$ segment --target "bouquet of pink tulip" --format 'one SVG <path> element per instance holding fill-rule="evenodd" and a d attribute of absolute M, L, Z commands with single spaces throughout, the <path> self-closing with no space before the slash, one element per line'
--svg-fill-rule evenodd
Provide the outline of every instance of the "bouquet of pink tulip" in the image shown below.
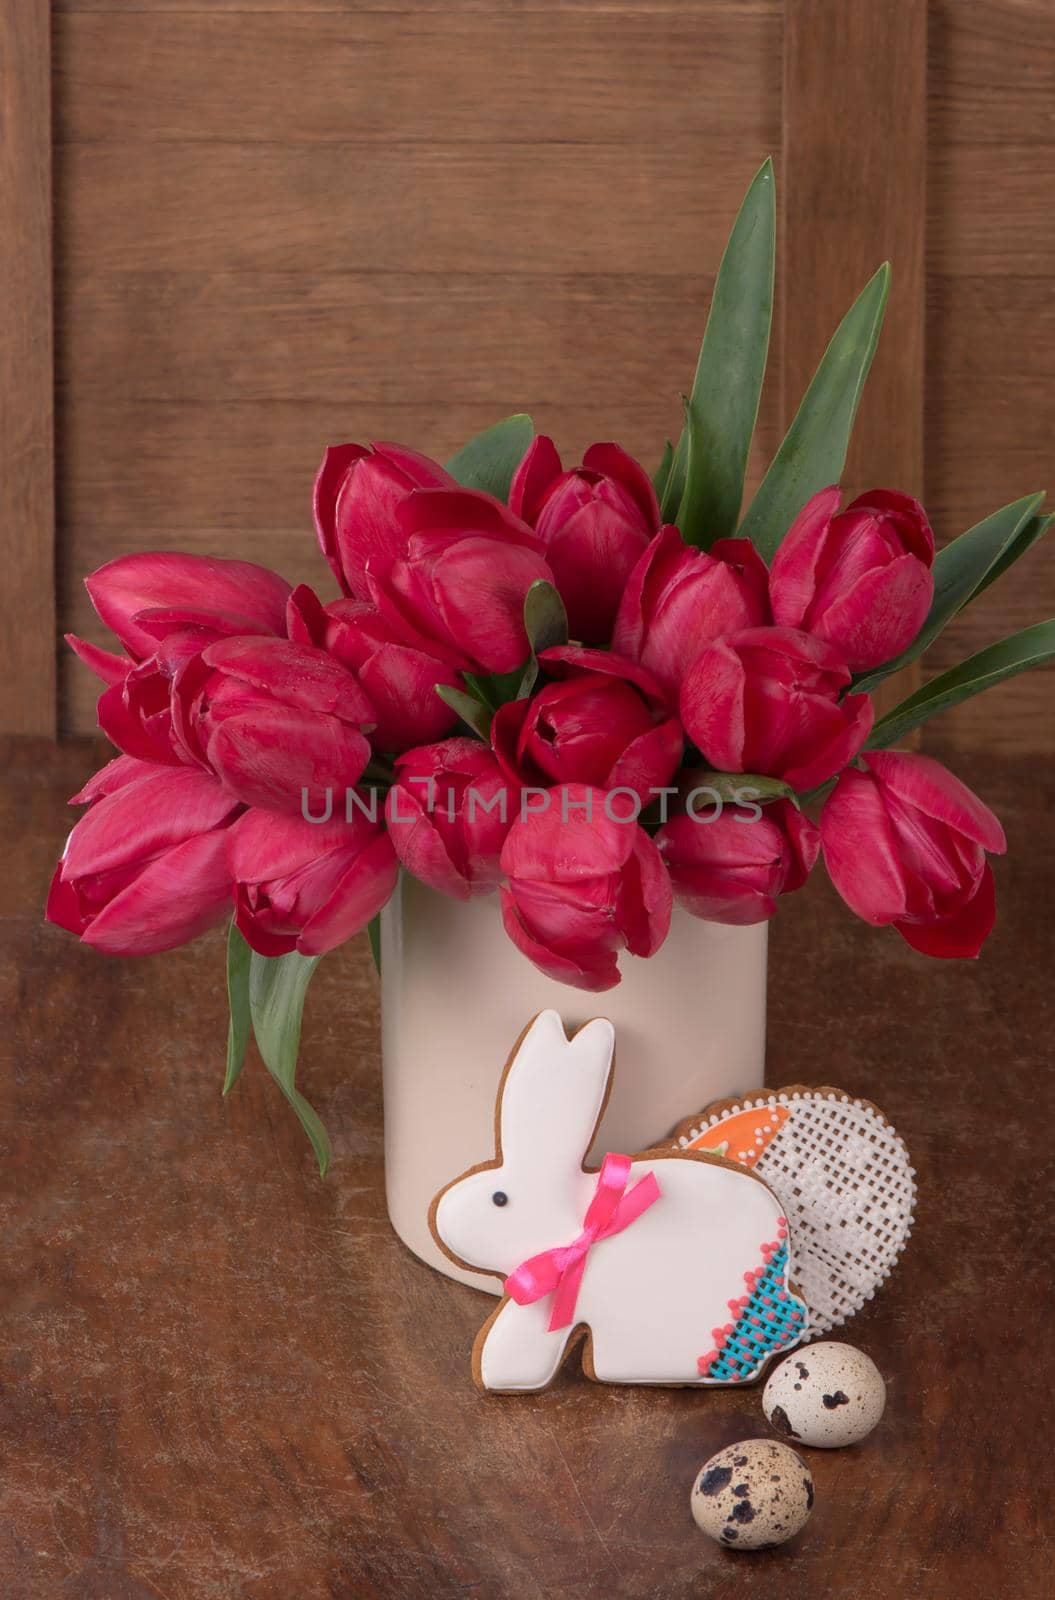
<path fill-rule="evenodd" d="M 923 652 L 950 620 L 1040 537 L 1050 523 L 1036 494 L 998 511 L 938 552 L 924 509 L 906 493 L 876 488 L 844 506 L 837 482 L 884 312 L 889 270 L 881 268 L 843 320 L 755 497 L 741 518 L 744 475 L 766 362 L 772 303 L 775 219 L 773 172 L 768 162 L 751 185 L 723 258 L 683 429 L 652 477 L 616 443 L 595 443 L 570 470 L 526 416 L 513 416 L 472 441 L 445 467 L 405 446 L 342 444 L 327 449 L 314 486 L 315 530 L 342 596 L 329 602 L 253 563 L 158 553 L 121 557 L 86 580 L 94 607 L 126 652 L 118 655 L 71 637 L 72 648 L 103 681 L 98 723 L 120 752 L 73 800 L 90 808 L 73 829 L 52 885 L 47 916 L 107 954 L 163 952 L 230 917 L 228 1088 L 240 1070 L 250 1027 L 326 1165 L 326 1134 L 293 1082 L 305 986 L 318 958 L 369 926 L 376 958 L 378 918 L 402 868 L 455 899 L 497 891 L 505 931 L 528 960 L 569 985 L 601 991 L 619 982 L 619 952 L 650 957 L 666 939 L 674 900 L 712 922 L 758 923 L 806 880 L 819 855 L 848 907 L 932 956 L 976 956 L 995 918 L 991 855 L 1006 847 L 995 815 L 935 759 L 889 749 L 933 714 L 1055 654 L 1055 622 L 1041 623 L 962 662 L 877 720 L 870 691 Z"/>

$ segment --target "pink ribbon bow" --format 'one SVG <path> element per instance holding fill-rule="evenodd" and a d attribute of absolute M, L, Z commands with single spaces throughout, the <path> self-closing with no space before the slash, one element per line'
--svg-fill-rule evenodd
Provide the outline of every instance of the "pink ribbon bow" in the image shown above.
<path fill-rule="evenodd" d="M 659 1198 L 660 1190 L 654 1173 L 650 1172 L 627 1193 L 626 1189 L 631 1167 L 631 1158 L 610 1152 L 604 1157 L 595 1192 L 585 1216 L 583 1230 L 571 1244 L 545 1251 L 522 1262 L 504 1282 L 505 1292 L 518 1304 L 526 1306 L 553 1292 L 554 1298 L 548 1331 L 558 1331 L 572 1322 L 588 1253 L 594 1244 L 623 1230 Z"/>

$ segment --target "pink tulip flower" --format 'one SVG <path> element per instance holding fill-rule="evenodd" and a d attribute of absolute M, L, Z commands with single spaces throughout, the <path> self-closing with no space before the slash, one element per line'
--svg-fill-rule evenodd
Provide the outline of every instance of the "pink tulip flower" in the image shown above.
<path fill-rule="evenodd" d="M 547 683 L 533 698 L 508 702 L 500 707 L 492 720 L 492 742 L 502 768 L 520 783 L 545 787 L 555 783 L 580 783 L 603 789 L 631 788 L 647 806 L 654 790 L 668 785 L 681 760 L 684 742 L 680 722 L 667 709 L 663 692 L 644 670 L 610 652 L 561 646 L 541 653 L 543 669 L 561 680 Z"/>
<path fill-rule="evenodd" d="M 889 490 L 873 490 L 859 497 L 840 513 L 841 494 L 837 485 L 815 493 L 796 518 L 775 555 L 770 576 L 770 594 L 774 620 L 778 625 L 802 629 L 831 644 L 851 670 L 858 673 L 892 660 L 912 643 L 926 620 L 933 598 L 934 537 L 923 508 L 910 496 Z"/>
<path fill-rule="evenodd" d="M 501 852 L 501 866 L 510 881 L 500 892 L 505 930 L 519 950 L 550 977 L 590 992 L 609 989 L 619 982 L 617 955 L 623 947 L 638 956 L 650 957 L 661 947 L 669 929 L 673 897 L 669 876 L 653 840 L 621 806 L 608 813 L 605 791 L 574 783 L 551 792 L 546 810 L 533 810 L 513 823 Z"/>
<path fill-rule="evenodd" d="M 210 642 L 235 634 L 281 635 L 289 584 L 267 569 L 249 563 L 155 552 L 122 557 L 97 570 L 85 582 L 100 618 L 116 632 L 130 655 L 118 656 L 72 634 L 65 635 L 72 649 L 106 685 L 98 703 L 98 724 L 109 740 L 127 754 L 162 764 L 178 765 L 185 758 L 173 741 L 170 699 L 171 682 L 178 668 Z"/>
<path fill-rule="evenodd" d="M 819 834 L 815 825 L 790 802 L 783 801 L 765 805 L 759 817 L 753 809 L 727 804 L 718 812 L 674 816 L 660 830 L 655 841 L 671 877 L 675 899 L 694 915 L 716 923 L 743 925 L 766 921 L 776 913 L 778 897 L 802 887 L 815 863 L 819 848 Z"/>
<path fill-rule="evenodd" d="M 372 821 L 367 811 L 352 805 L 345 814 L 344 798 L 329 821 L 314 823 L 299 817 L 252 809 L 244 814 L 229 831 L 227 845 L 230 877 L 235 881 L 235 922 L 246 940 L 256 952 L 271 958 L 296 951 L 305 956 L 323 955 L 360 931 L 390 898 L 398 873 L 398 862 L 380 821 Z"/>
<path fill-rule="evenodd" d="M 437 462 L 403 445 L 378 442 L 369 447 L 351 443 L 328 447 L 316 477 L 313 498 L 314 521 L 319 544 L 344 593 L 359 599 L 368 599 L 366 568 L 372 558 L 392 559 L 406 554 L 406 535 L 397 517 L 397 507 L 410 491 L 417 488 L 455 487 L 455 482 Z"/>
<path fill-rule="evenodd" d="M 637 462 L 614 443 L 595 443 L 584 454 L 582 466 L 565 472 L 552 438 L 536 436 L 513 476 L 509 500 L 511 510 L 534 527 L 543 543 L 568 613 L 572 636 L 597 645 L 608 641 L 621 596 L 633 568 L 659 527 L 659 506 L 649 476 Z"/>
<path fill-rule="evenodd" d="M 439 739 L 453 727 L 458 717 L 436 693 L 437 685 L 461 686 L 460 674 L 438 658 L 403 642 L 369 603 L 343 598 L 323 606 L 312 590 L 303 584 L 294 591 L 289 604 L 289 635 L 292 640 L 322 648 L 353 672 L 370 700 L 378 721 L 370 743 L 379 751 L 394 753 Z"/>
<path fill-rule="evenodd" d="M 372 600 L 395 635 L 423 652 L 440 657 L 457 669 L 489 673 L 511 672 L 525 661 L 530 651 L 523 619 L 524 599 L 531 584 L 540 579 L 554 582 L 536 535 L 499 501 L 486 494 L 457 489 L 416 490 L 401 502 L 396 513 L 407 540 L 405 557 L 370 559 L 367 575 Z"/>
<path fill-rule="evenodd" d="M 182 667 L 173 682 L 173 733 L 186 758 L 216 773 L 230 792 L 246 803 L 280 811 L 300 811 L 306 795 L 312 815 L 320 815 L 325 790 L 335 791 L 340 806 L 346 788 L 357 783 L 371 755 L 367 734 L 377 722 L 373 707 L 354 676 L 324 651 L 285 640 L 238 637 L 212 643 Z"/>
<path fill-rule="evenodd" d="M 705 758 L 718 770 L 772 775 L 803 792 L 825 781 L 854 759 L 870 732 L 875 717 L 872 702 L 865 694 L 843 696 L 851 674 L 832 647 L 814 637 L 791 628 L 761 627 L 729 635 L 704 648 L 685 676 L 681 697 L 681 716 L 685 729 Z"/>
<path fill-rule="evenodd" d="M 213 776 L 187 767 L 156 767 L 122 756 L 105 768 L 76 798 L 94 802 L 73 829 L 53 879 L 46 909 L 46 919 L 79 935 L 84 943 L 113 955 L 152 954 L 182 945 L 225 918 L 231 908 L 231 880 L 226 861 L 226 835 L 241 807 Z"/>
<path fill-rule="evenodd" d="M 821 811 L 820 830 L 826 868 L 839 894 L 856 914 L 876 926 L 891 925 L 914 948 L 932 956 L 976 958 L 995 921 L 995 887 L 986 853 L 1001 854 L 1006 850 L 1005 834 L 997 818 L 972 791 L 934 759 L 917 753 L 867 752 L 862 756 L 863 768 L 845 771 Z"/>
<path fill-rule="evenodd" d="M 386 799 L 386 823 L 397 854 L 404 867 L 424 883 L 453 898 L 465 900 L 493 889 L 502 876 L 499 860 L 503 843 L 517 814 L 520 787 L 505 776 L 491 752 L 478 739 L 454 738 L 440 743 L 406 752 L 396 762 L 396 780 Z"/>
<path fill-rule="evenodd" d="M 770 623 L 766 566 L 749 540 L 718 540 L 709 554 L 686 546 L 675 526 L 664 526 L 633 569 L 619 608 L 612 639 L 613 650 L 642 664 L 650 671 L 676 703 L 684 673 L 706 645 L 727 634 Z"/>

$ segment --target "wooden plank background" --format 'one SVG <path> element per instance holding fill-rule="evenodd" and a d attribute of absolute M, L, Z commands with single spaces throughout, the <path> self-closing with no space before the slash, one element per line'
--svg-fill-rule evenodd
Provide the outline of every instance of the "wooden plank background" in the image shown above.
<path fill-rule="evenodd" d="M 0 193 L 3 215 L 0 230 L 0 279 L 4 292 L 4 311 L 0 321 L 0 435 L 4 457 L 0 480 L 0 562 L 3 572 L 3 603 L 0 607 L 0 730 L 51 735 L 56 728 L 56 665 L 54 559 L 50 117 L 49 84 L 49 9 L 47 0 L 0 0 Z"/>
<path fill-rule="evenodd" d="M 358 11 L 331 7 L 96 10 L 67 5 L 56 21 L 56 145 L 62 245 L 58 303 L 63 615 L 74 627 L 98 636 L 80 590 L 81 573 L 120 551 L 148 544 L 253 554 L 294 578 L 326 582 L 310 531 L 310 481 L 325 444 L 344 438 L 402 437 L 441 457 L 509 409 L 528 409 L 573 459 L 593 438 L 614 436 L 651 462 L 678 421 L 725 233 L 752 172 L 780 144 L 781 10 L 779 0 L 605 8 L 549 5 Z M 90 727 L 95 687 L 74 663 L 64 675 L 65 726 Z M 776 443 L 776 381 L 764 406 L 754 472 Z"/>
<path fill-rule="evenodd" d="M 53 4 L 58 623 L 101 638 L 82 594 L 81 575 L 119 552 L 152 546 L 241 553 L 326 587 L 310 534 L 309 483 L 324 445 L 341 438 L 403 437 L 441 456 L 508 409 L 528 408 L 572 458 L 591 438 L 615 436 L 650 463 L 678 420 L 723 240 L 743 189 L 764 154 L 775 153 L 783 200 L 780 323 L 751 472 L 755 482 L 839 315 L 882 257 L 894 260 L 894 294 L 846 477 L 848 490 L 884 480 L 924 492 L 940 539 L 952 537 L 1002 502 L 1051 482 L 1055 405 L 1048 369 L 1055 326 L 1055 14 L 1047 0 L 681 0 L 370 0 L 87 0 Z M 933 745 L 1051 748 L 1050 675 L 1036 674 L 992 692 L 927 730 Z M 928 672 L 1055 610 L 1055 550 L 1041 549 L 968 612 L 929 656 Z M 61 661 L 61 727 L 92 727 L 95 684 L 76 663 Z M 48 727 L 51 621 L 38 625 L 33 726 Z M 22 592 L 45 596 L 51 532 L 39 509 Z"/>
<path fill-rule="evenodd" d="M 948 535 L 961 531 L 1000 504 L 1045 487 L 1055 496 L 1055 120 L 1055 9 L 1048 0 L 986 0 L 965 6 L 956 0 L 932 0 L 930 20 L 926 448 L 928 502 L 936 526 Z M 999 752 L 1055 749 L 1054 679 L 1050 668 L 1006 683 L 931 724 L 928 741 L 937 748 L 984 747 Z M 943 670 L 979 648 L 1055 613 L 1055 539 L 1048 539 L 959 619 L 927 656 L 931 671 Z"/>

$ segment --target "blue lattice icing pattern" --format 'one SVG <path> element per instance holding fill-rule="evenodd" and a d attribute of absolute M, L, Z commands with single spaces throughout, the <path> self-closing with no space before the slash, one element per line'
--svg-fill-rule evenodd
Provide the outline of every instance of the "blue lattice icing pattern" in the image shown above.
<path fill-rule="evenodd" d="M 718 1383 L 737 1383 L 753 1379 L 774 1354 L 794 1346 L 804 1337 L 807 1329 L 805 1304 L 790 1289 L 787 1277 L 789 1257 L 786 1220 L 780 1219 L 778 1240 L 761 1245 L 762 1264 L 744 1273 L 745 1293 L 738 1299 L 728 1301 L 731 1319 L 724 1327 L 711 1330 L 715 1348 L 699 1358 L 698 1367 L 702 1379 Z"/>

